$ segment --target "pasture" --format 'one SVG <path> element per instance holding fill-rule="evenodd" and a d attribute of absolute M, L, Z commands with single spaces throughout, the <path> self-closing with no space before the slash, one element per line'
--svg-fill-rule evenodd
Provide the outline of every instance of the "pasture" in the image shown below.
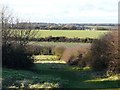
<path fill-rule="evenodd" d="M 95 72 L 93 71 L 88 67 L 81 68 L 77 66 L 70 66 L 58 60 L 55 60 L 55 57 L 49 56 L 37 56 L 36 59 L 39 59 L 40 62 L 36 62 L 34 67 L 30 67 L 32 68 L 29 70 L 15 70 L 11 69 L 3 68 L 3 89 L 4 87 L 13 88 L 49 88 L 76 88 L 87 89 L 85 88 L 92 89 L 107 89 L 118 90 L 120 81 L 118 81 L 118 77 L 116 76 L 110 77 L 106 77 L 104 74 L 104 72 Z M 54 58 L 54 63 L 53 60 L 51 60 L 49 59 Z M 44 62 L 43 60 L 44 57 Z M 45 59 L 46 57 L 46 61 Z M 47 62 L 48 61 L 50 62 Z"/>
<path fill-rule="evenodd" d="M 63 36 L 69 38 L 77 38 L 75 37 L 80 38 L 95 38 L 93 39 L 98 38 L 102 35 L 105 35 L 103 34 L 110 32 L 108 31 L 104 31 L 100 30 L 102 31 L 93 30 L 95 31 L 91 30 L 93 31 L 85 30 L 35 30 L 36 33 L 37 31 L 37 36 L 36 34 L 35 38 L 39 38 L 44 37 L 42 38 L 51 36 L 55 37 L 59 37 Z"/>
<path fill-rule="evenodd" d="M 87 47 L 91 45 L 90 43 L 82 43 L 68 42 L 31 42 L 28 44 L 33 45 L 46 46 L 50 46 L 55 47 L 53 46 L 58 46 L 71 47 Z"/>

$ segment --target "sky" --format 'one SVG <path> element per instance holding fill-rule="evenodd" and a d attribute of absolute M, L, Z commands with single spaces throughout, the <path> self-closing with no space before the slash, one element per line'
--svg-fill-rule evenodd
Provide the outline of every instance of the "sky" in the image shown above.
<path fill-rule="evenodd" d="M 8 6 L 15 15 L 23 19 L 24 20 L 29 20 L 32 22 L 38 22 L 55 23 L 118 23 L 118 4 L 119 0 L 1 0 L 0 5 L 4 5 Z"/>

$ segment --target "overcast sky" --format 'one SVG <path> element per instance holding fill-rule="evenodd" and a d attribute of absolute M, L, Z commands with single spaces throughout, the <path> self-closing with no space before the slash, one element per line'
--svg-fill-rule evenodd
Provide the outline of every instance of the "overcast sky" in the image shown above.
<path fill-rule="evenodd" d="M 56 23 L 117 23 L 118 21 L 118 1 L 120 0 L 3 0 L 0 3 L 9 6 L 15 13 L 15 14 L 24 19 L 29 19 L 33 22 L 39 22 Z"/>

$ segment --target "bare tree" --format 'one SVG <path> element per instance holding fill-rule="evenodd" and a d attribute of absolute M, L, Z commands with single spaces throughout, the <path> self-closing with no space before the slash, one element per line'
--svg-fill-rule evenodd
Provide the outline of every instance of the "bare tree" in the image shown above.
<path fill-rule="evenodd" d="M 8 7 L 3 6 L 1 10 L 1 23 L 2 29 L 1 27 L 2 33 L 2 42 L 5 44 L 7 44 L 9 40 L 9 36 L 10 38 L 12 34 L 12 31 L 10 29 L 10 25 L 12 21 L 13 17 L 12 18 L 12 14 L 7 11 L 8 9 Z"/>
<path fill-rule="evenodd" d="M 2 34 L 2 66 L 5 67 L 3 66 L 10 68 L 15 68 L 19 69 L 23 68 L 23 69 L 27 68 L 26 69 L 32 66 L 33 64 L 32 54 L 27 53 L 26 50 L 26 46 L 28 42 L 29 44 L 29 39 L 32 38 L 33 34 L 35 37 L 36 32 L 31 29 L 31 24 L 29 21 L 28 25 L 25 26 L 28 28 L 22 30 L 17 29 L 17 28 L 19 25 L 20 20 L 17 18 L 13 17 L 13 14 L 12 13 L 8 13 L 10 12 L 8 8 L 6 7 L 2 7 L 1 14 L 1 20 L 2 30 L 1 28 Z M 16 25 L 18 26 L 16 28 L 12 28 Z"/>
<path fill-rule="evenodd" d="M 30 42 L 29 41 L 29 40 L 34 37 L 35 37 L 35 36 L 37 33 L 37 31 L 33 31 L 32 28 L 32 26 L 30 22 L 31 21 L 27 22 L 28 23 L 24 26 L 27 27 L 23 30 L 19 30 L 17 29 L 19 26 L 20 20 L 17 18 L 13 17 L 12 12 L 11 14 L 8 8 L 8 7 L 3 6 L 1 12 L 1 17 L 2 31 L 2 38 L 3 44 L 6 44 L 13 43 L 13 42 L 24 46 L 25 45 Z"/>

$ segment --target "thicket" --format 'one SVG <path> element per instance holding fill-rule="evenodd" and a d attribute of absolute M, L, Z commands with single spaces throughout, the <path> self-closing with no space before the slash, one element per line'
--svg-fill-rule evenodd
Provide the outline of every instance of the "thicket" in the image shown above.
<path fill-rule="evenodd" d="M 27 53 L 34 55 L 54 55 L 55 54 L 54 49 L 56 47 L 52 46 L 47 46 L 33 45 L 26 45 L 26 49 L 25 47 Z"/>
<path fill-rule="evenodd" d="M 90 47 L 83 47 L 85 48 L 80 47 L 76 47 L 74 48 L 67 48 L 64 52 L 62 58 L 62 60 L 66 61 L 66 63 L 68 63 L 70 65 L 77 65 L 81 67 L 88 66 L 89 66 L 89 62 L 88 61 L 90 58 L 89 59 L 90 55 L 89 57 L 90 52 L 89 54 Z"/>
<path fill-rule="evenodd" d="M 5 67 L 17 69 L 26 69 L 32 66 L 33 64 L 32 55 L 27 53 L 25 47 L 27 44 L 28 42 L 29 44 L 29 39 L 36 35 L 36 32 L 32 31 L 30 27 L 31 27 L 31 25 L 30 21 L 26 27 L 28 28 L 25 30 L 15 30 L 11 29 L 13 25 L 13 23 L 17 23 L 17 25 L 20 21 L 19 19 L 14 17 L 11 11 L 10 13 L 8 7 L 2 6 L 0 10 L 0 12 L 1 30 L 0 30 L 2 34 L 2 42 L 1 40 L 2 46 L 2 66 Z M 12 40 L 11 37 L 15 38 L 15 40 Z"/>
<path fill-rule="evenodd" d="M 113 31 L 111 32 L 107 34 L 106 34 L 99 39 L 94 41 L 90 47 L 80 47 L 70 48 L 66 48 L 62 54 L 62 55 L 61 59 L 66 61 L 69 65 L 77 65 L 81 67 L 88 66 L 90 66 L 93 70 L 100 71 L 104 71 L 102 70 L 108 71 L 106 72 L 110 75 L 112 74 L 116 74 L 120 73 L 120 45 L 118 43 L 118 33 L 117 31 Z"/>
<path fill-rule="evenodd" d="M 33 38 L 29 40 L 32 41 L 36 41 L 47 42 L 45 41 L 50 42 L 78 42 L 87 43 L 91 43 L 95 40 L 97 39 L 89 38 L 72 38 L 62 37 L 58 37 L 48 36 L 50 37 L 40 38 Z"/>
<path fill-rule="evenodd" d="M 27 53 L 26 54 L 25 47 L 20 45 L 14 45 L 10 44 L 4 45 L 3 43 L 2 48 L 2 66 L 4 67 L 18 69 L 28 69 L 32 66 L 34 65 L 33 62 L 32 55 Z"/>
<path fill-rule="evenodd" d="M 108 70 L 106 71 L 110 74 L 111 73 L 120 73 L 120 52 L 119 54 L 120 49 L 120 45 L 118 45 L 118 32 L 116 31 L 112 31 L 114 32 L 110 32 L 110 33 L 103 36 L 98 40 L 94 41 L 93 45 L 92 43 L 91 53 L 92 51 L 92 56 L 91 67 L 95 70 Z"/>
<path fill-rule="evenodd" d="M 56 56 L 57 56 L 59 60 L 61 59 L 63 55 L 66 48 L 67 47 L 62 46 L 58 46 L 56 47 L 55 47 L 54 51 Z"/>
<path fill-rule="evenodd" d="M 89 38 L 70 38 L 64 37 L 60 36 L 62 37 L 58 37 L 48 36 L 50 37 L 46 37 L 42 38 L 43 37 L 39 38 L 35 38 L 33 37 L 29 39 L 29 41 L 33 41 L 44 42 L 78 42 L 87 43 L 91 43 L 95 40 L 97 39 Z M 10 37 L 11 40 L 18 40 L 23 38 L 17 38 L 17 39 L 13 37 Z"/>

